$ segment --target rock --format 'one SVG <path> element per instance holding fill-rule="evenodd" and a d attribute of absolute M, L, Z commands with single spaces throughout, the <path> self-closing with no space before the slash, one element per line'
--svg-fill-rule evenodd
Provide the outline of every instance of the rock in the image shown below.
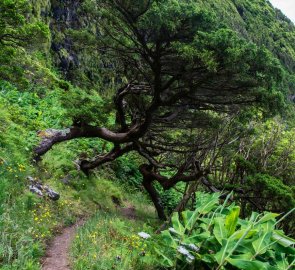
<path fill-rule="evenodd" d="M 56 201 L 60 198 L 60 194 L 56 192 L 47 186 L 44 186 L 44 191 L 45 189 L 46 194 L 51 200 Z"/>
<path fill-rule="evenodd" d="M 42 197 L 45 195 L 50 199 L 54 201 L 56 201 L 60 198 L 60 194 L 55 191 L 49 187 L 44 185 L 32 177 L 30 175 L 27 179 L 30 181 L 29 190 L 33 193 L 37 194 L 38 196 Z"/>
<path fill-rule="evenodd" d="M 43 195 L 42 191 L 40 189 L 33 185 L 31 185 L 30 184 L 29 189 L 31 192 L 36 194 L 42 197 Z"/>

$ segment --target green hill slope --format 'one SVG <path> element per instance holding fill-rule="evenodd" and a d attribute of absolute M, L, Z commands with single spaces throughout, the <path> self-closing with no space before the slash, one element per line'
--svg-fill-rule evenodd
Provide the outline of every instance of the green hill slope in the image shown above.
<path fill-rule="evenodd" d="M 137 166 L 138 157 L 128 156 L 102 168 L 90 179 L 77 169 L 74 161 L 82 156 L 87 157 L 99 154 L 103 150 L 111 148 L 108 144 L 88 139 L 70 142 L 56 147 L 37 165 L 33 160 L 33 149 L 40 139 L 37 132 L 49 128 L 58 129 L 71 125 L 72 121 L 70 108 L 84 112 L 83 101 L 100 102 L 98 106 L 89 107 L 99 111 L 103 105 L 107 112 L 111 100 L 109 96 L 116 82 L 115 76 L 112 72 L 111 61 L 107 63 L 101 61 L 101 53 L 97 48 L 100 30 L 97 21 L 97 8 L 101 1 L 89 0 L 14 0 L 0 0 L 0 195 L 0 270 L 36 270 L 41 268 L 39 262 L 44 252 L 46 243 L 60 227 L 70 224 L 83 215 L 90 215 L 100 208 L 108 213 L 117 213 L 113 200 L 118 200 L 124 203 L 134 202 L 140 205 L 138 214 L 143 218 L 153 218 L 153 209 L 141 191 L 140 183 L 141 179 Z M 273 8 L 269 2 L 264 0 L 195 0 L 202 7 L 214 13 L 219 22 L 237 31 L 239 35 L 259 45 L 267 47 L 280 61 L 284 70 L 285 78 L 284 82 L 285 92 L 294 100 L 295 88 L 295 25 L 279 11 Z M 57 203 L 37 196 L 29 191 L 27 176 L 31 176 L 50 186 L 61 194 L 61 198 Z M 161 191 L 167 212 L 172 210 L 183 195 L 177 189 L 170 192 Z M 94 221 L 88 225 L 91 233 L 97 223 L 106 224 L 111 220 L 115 222 L 119 219 L 106 215 L 107 222 L 101 222 L 95 217 Z M 115 117 L 111 114 L 100 116 L 112 126 Z M 293 204 L 295 190 L 289 187 L 287 196 Z M 279 156 L 284 156 L 281 143 L 276 150 Z M 15 35 L 19 38 L 4 41 L 7 35 Z M 102 95 L 90 96 L 93 89 Z M 78 96 L 82 101 L 75 103 L 71 101 Z M 278 179 L 282 191 L 286 187 Z M 2 16 L 2 12 L 8 10 L 8 16 Z M 134 225 L 144 227 L 144 221 Z M 288 163 L 291 168 L 294 164 L 293 159 Z M 148 215 L 142 212 L 148 207 Z M 128 222 L 131 227 L 136 221 Z M 180 186 L 180 191 L 184 191 L 184 186 Z M 129 184 L 122 185 L 123 180 Z M 291 131 L 286 131 L 290 137 Z M 117 246 L 113 252 L 117 252 Z"/>

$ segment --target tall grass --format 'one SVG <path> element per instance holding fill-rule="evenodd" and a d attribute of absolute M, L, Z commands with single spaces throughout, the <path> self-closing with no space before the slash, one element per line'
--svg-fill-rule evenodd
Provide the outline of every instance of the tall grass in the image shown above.
<path fill-rule="evenodd" d="M 126 192 L 123 198 L 123 202 L 126 208 L 136 205 L 135 214 L 135 220 L 125 215 L 121 208 L 110 209 L 110 208 L 98 211 L 84 226 L 79 229 L 71 249 L 73 268 L 75 270 L 89 269 L 102 270 L 106 269 L 131 270 L 144 270 L 154 269 L 147 247 L 143 240 L 138 236 L 138 232 L 143 231 L 148 232 L 152 232 L 154 227 L 157 222 L 155 211 L 141 193 L 136 192 L 132 194 Z"/>

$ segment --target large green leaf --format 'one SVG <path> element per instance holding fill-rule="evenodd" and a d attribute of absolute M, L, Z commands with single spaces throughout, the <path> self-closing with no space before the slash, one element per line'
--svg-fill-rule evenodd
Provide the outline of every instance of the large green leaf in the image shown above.
<path fill-rule="evenodd" d="M 232 265 L 238 268 L 238 269 L 253 270 L 276 270 L 276 268 L 271 266 L 267 263 L 264 263 L 259 261 L 255 261 L 236 259 L 228 258 L 227 261 Z"/>
<path fill-rule="evenodd" d="M 201 259 L 203 261 L 207 263 L 211 264 L 215 262 L 214 258 L 212 254 L 206 254 L 202 256 Z"/>
<path fill-rule="evenodd" d="M 257 256 L 259 254 L 264 254 L 267 250 L 271 241 L 272 232 L 267 232 L 261 231 L 258 239 L 252 242 L 253 247 Z"/>
<path fill-rule="evenodd" d="M 235 231 L 239 216 L 240 212 L 240 208 L 241 207 L 235 206 L 230 210 L 230 213 L 226 216 L 225 223 L 225 227 L 227 231 L 229 237 L 230 236 L 235 232 Z"/>
<path fill-rule="evenodd" d="M 185 229 L 190 230 L 192 230 L 197 221 L 198 217 L 199 217 L 199 213 L 198 209 L 196 209 L 191 216 L 188 217 L 187 215 L 187 219 L 188 218 L 186 223 L 185 225 Z M 189 212 L 188 214 L 190 214 Z"/>
<path fill-rule="evenodd" d="M 250 221 L 255 221 L 259 216 L 260 215 L 256 212 L 252 212 L 250 217 L 249 220 Z"/>
<path fill-rule="evenodd" d="M 242 229 L 241 229 L 233 233 L 230 237 L 231 239 L 236 240 L 240 239 L 243 235 L 245 239 L 253 237 L 254 235 L 258 233 L 258 230 L 256 229 L 252 229 L 250 230 L 246 228 Z M 247 231 L 246 235 L 244 235 L 246 231 Z"/>
<path fill-rule="evenodd" d="M 189 227 L 192 225 L 192 221 L 194 217 L 195 218 L 197 214 L 196 211 L 192 211 L 186 210 L 188 211 L 184 211 L 180 214 L 182 214 L 183 221 L 184 223 L 185 229 L 191 230 L 193 228 Z"/>
<path fill-rule="evenodd" d="M 251 229 L 253 226 L 254 225 L 250 223 L 248 228 L 245 230 L 241 230 L 244 231 L 242 235 L 237 239 L 235 239 L 235 236 L 241 232 L 239 231 L 235 232 L 234 234 L 229 237 L 228 238 L 226 241 L 222 241 L 222 248 L 215 256 L 216 259 L 219 264 L 219 268 L 218 269 L 223 266 L 225 262 L 235 251 L 239 246 L 243 244 L 243 242 Z"/>
<path fill-rule="evenodd" d="M 222 240 L 226 239 L 228 234 L 226 229 L 225 228 L 225 219 L 221 217 L 219 217 L 214 219 L 214 226 L 213 233 L 219 243 L 222 244 Z"/>
<path fill-rule="evenodd" d="M 290 263 L 289 263 L 286 257 L 286 254 L 279 254 L 276 261 L 277 263 L 278 270 L 289 270 L 295 268 L 295 257 L 294 260 Z"/>
<path fill-rule="evenodd" d="M 173 238 L 169 231 L 165 230 L 166 231 L 162 231 L 161 234 L 162 237 L 161 238 L 164 245 L 165 243 L 165 245 L 176 249 L 178 245 L 177 240 Z"/>
<path fill-rule="evenodd" d="M 273 233 L 272 238 L 280 244 L 285 247 L 289 247 L 290 246 L 295 245 L 295 240 L 285 235 L 282 231 L 276 230 Z"/>
<path fill-rule="evenodd" d="M 278 215 L 279 217 L 279 214 L 273 213 L 266 213 L 259 221 L 258 223 L 263 223 L 268 221 L 271 220 L 275 221 L 275 219 Z"/>
<path fill-rule="evenodd" d="M 188 211 L 183 212 L 183 217 L 184 221 L 185 229 L 192 230 L 197 221 L 200 216 L 208 213 L 218 204 L 220 195 L 219 193 L 207 194 L 202 193 L 198 193 L 197 196 L 199 196 L 199 197 L 196 203 L 196 208 L 194 212 Z"/>
<path fill-rule="evenodd" d="M 183 242 L 188 243 L 186 244 L 192 243 L 196 244 L 209 239 L 211 235 L 209 231 L 203 231 L 205 232 L 194 234 L 194 233 L 190 236 L 186 238 L 184 238 Z"/>
<path fill-rule="evenodd" d="M 275 227 L 275 220 L 268 220 L 268 221 L 261 224 L 260 222 L 257 226 L 256 225 L 257 229 L 262 229 L 266 232 L 273 232 L 273 231 Z"/>
<path fill-rule="evenodd" d="M 209 194 L 199 193 L 198 194 L 200 197 L 196 204 L 196 208 L 195 211 L 186 211 L 182 212 L 182 215 L 185 229 L 192 230 L 194 225 L 197 221 L 199 219 L 201 219 L 201 216 L 206 214 L 213 210 L 219 202 L 219 198 L 220 194 L 218 193 Z M 206 220 L 210 221 L 210 219 L 206 218 Z M 203 222 L 205 218 L 202 217 Z M 214 214 L 211 218 L 211 220 L 214 216 Z"/>
<path fill-rule="evenodd" d="M 218 263 L 219 264 L 221 264 L 225 259 L 230 252 L 234 247 L 236 243 L 234 242 L 236 241 L 230 241 L 232 240 L 228 238 L 227 240 L 223 240 L 222 242 L 222 246 L 221 250 L 214 255 L 214 257 Z"/>
<path fill-rule="evenodd" d="M 230 269 L 234 267 L 235 269 L 260 270 L 290 270 L 294 265 L 291 264 L 292 254 L 295 254 L 295 250 L 292 246 L 295 244 L 295 240 L 285 235 L 282 231 L 274 230 L 276 221 L 275 220 L 277 214 L 268 213 L 264 214 L 253 213 L 250 219 L 239 219 L 240 208 L 234 205 L 224 208 L 220 213 L 220 207 L 215 208 L 215 203 L 209 200 L 212 196 L 205 196 L 198 204 L 198 208 L 194 211 L 186 211 L 182 213 L 183 222 L 179 220 L 177 213 L 173 214 L 172 218 L 173 234 L 168 231 L 162 233 L 163 254 L 167 257 L 175 264 L 173 257 L 177 257 L 177 249 L 180 244 L 188 247 L 191 245 L 199 249 L 195 256 L 196 264 L 201 260 L 211 269 Z M 161 257 L 165 262 L 166 267 L 170 267 L 167 258 Z M 179 262 L 184 263 L 186 258 L 179 258 Z M 280 258 L 278 254 L 288 254 L 284 257 Z M 209 213 L 205 214 L 208 209 L 211 209 Z"/>
<path fill-rule="evenodd" d="M 206 214 L 208 213 L 218 204 L 220 195 L 219 193 L 215 193 L 208 195 L 210 196 L 206 195 L 204 196 L 204 193 L 198 193 L 200 194 L 204 197 L 196 202 L 196 210 L 201 214 Z"/>
<path fill-rule="evenodd" d="M 239 254 L 247 254 L 245 253 L 249 254 L 251 253 L 253 257 L 255 255 L 255 251 L 252 244 L 252 239 L 244 239 L 239 245 L 236 249 L 235 251 Z"/>
<path fill-rule="evenodd" d="M 185 234 L 182 238 L 182 242 L 186 244 L 193 244 L 197 245 L 205 240 L 207 240 L 211 237 L 212 237 L 210 232 L 207 230 L 202 232 L 197 232 L 193 231 L 190 235 Z"/>
<path fill-rule="evenodd" d="M 175 231 L 175 233 L 180 234 L 178 235 L 183 235 L 185 230 L 184 227 L 179 220 L 179 216 L 178 212 L 174 212 L 172 216 L 171 221 L 173 227 Z"/>
<path fill-rule="evenodd" d="M 161 264 L 166 267 L 172 267 L 174 265 L 173 261 L 164 254 L 159 249 L 155 248 L 156 253 L 160 256 Z"/>

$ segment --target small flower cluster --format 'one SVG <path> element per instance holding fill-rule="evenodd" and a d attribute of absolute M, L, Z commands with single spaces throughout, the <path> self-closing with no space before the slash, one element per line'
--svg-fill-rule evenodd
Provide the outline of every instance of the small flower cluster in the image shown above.
<path fill-rule="evenodd" d="M 148 234 L 144 232 L 139 232 L 138 234 L 141 238 L 146 239 L 150 238 L 151 236 Z"/>
<path fill-rule="evenodd" d="M 61 200 L 61 202 L 59 202 L 59 208 L 71 207 L 73 204 L 72 202 L 65 199 L 66 200 Z"/>
<path fill-rule="evenodd" d="M 98 243 L 97 239 L 98 237 L 98 233 L 97 232 L 93 232 L 93 233 L 89 235 L 90 241 L 94 244 L 96 245 Z"/>
<path fill-rule="evenodd" d="M 0 166 L 4 166 L 3 167 L 0 173 L 4 173 L 5 171 L 9 173 L 10 174 L 14 174 L 14 177 L 18 178 L 20 173 L 24 173 L 26 171 L 26 167 L 22 164 L 19 163 L 15 164 L 8 163 L 2 159 L 0 159 Z"/>
<path fill-rule="evenodd" d="M 151 236 L 149 234 L 142 232 L 141 232 L 136 235 L 137 234 L 133 234 L 131 237 L 127 238 L 128 244 L 130 250 L 136 250 L 136 252 L 140 252 L 138 254 L 142 256 L 144 256 L 148 253 L 146 253 L 147 244 L 143 241 Z"/>
<path fill-rule="evenodd" d="M 8 172 L 12 173 L 16 173 L 17 171 L 10 166 L 8 166 L 7 169 Z"/>
<path fill-rule="evenodd" d="M 142 242 L 139 236 L 134 234 L 135 235 L 132 235 L 129 239 L 128 237 L 128 241 L 130 249 L 137 248 L 139 248 L 142 244 Z"/>
<path fill-rule="evenodd" d="M 45 210 L 42 214 L 38 215 L 36 212 L 36 210 L 33 210 L 33 213 L 34 221 L 38 224 L 42 223 L 44 221 L 49 221 L 49 220 L 52 216 L 50 212 L 49 208 L 45 207 L 44 210 Z"/>
<path fill-rule="evenodd" d="M 186 257 L 187 262 L 191 263 L 192 262 L 196 259 L 195 258 L 191 253 L 191 251 L 196 252 L 198 252 L 200 248 L 193 244 L 186 244 L 182 243 L 182 245 L 178 246 L 177 251 L 182 254 Z"/>
<path fill-rule="evenodd" d="M 48 205 L 39 205 L 38 204 L 37 209 L 32 210 L 32 216 L 34 225 L 35 223 L 34 230 L 34 237 L 37 238 L 44 238 L 48 237 L 51 233 L 54 227 L 57 223 L 54 219 L 53 221 L 53 215 Z"/>
<path fill-rule="evenodd" d="M 25 166 L 21 164 L 18 163 L 17 166 L 18 164 L 18 169 L 20 172 L 24 172 L 25 170 Z"/>

